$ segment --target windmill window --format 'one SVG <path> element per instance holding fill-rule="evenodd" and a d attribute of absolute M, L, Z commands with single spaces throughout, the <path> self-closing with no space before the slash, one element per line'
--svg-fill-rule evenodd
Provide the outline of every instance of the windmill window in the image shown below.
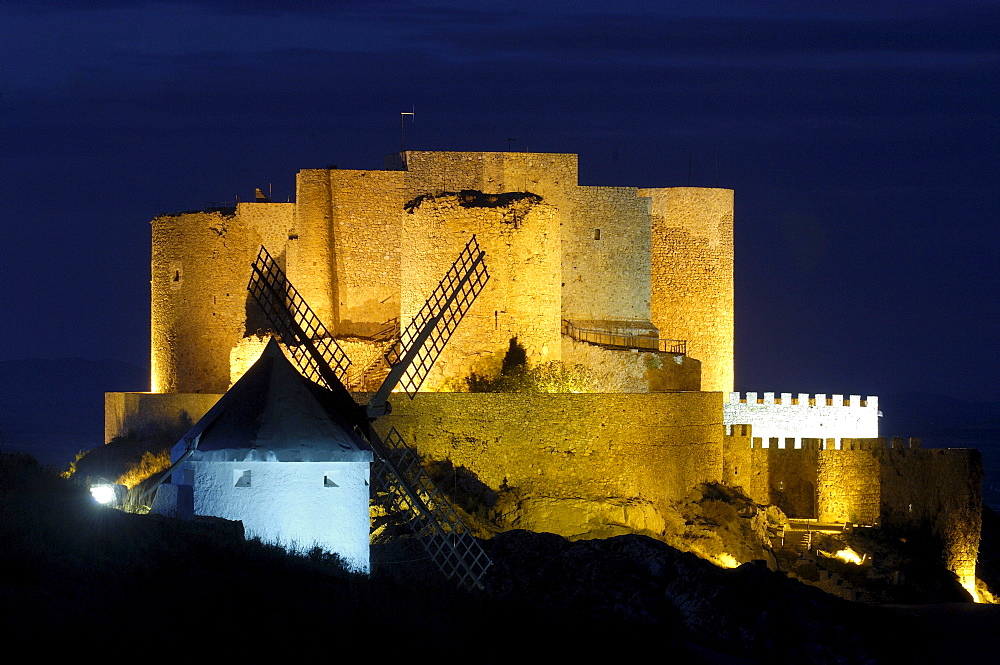
<path fill-rule="evenodd" d="M 234 487 L 251 487 L 251 470 L 242 470 L 238 469 L 233 471 L 234 481 Z"/>
<path fill-rule="evenodd" d="M 194 469 L 189 468 L 185 468 L 182 473 L 182 480 L 181 484 L 188 485 L 194 485 Z"/>
<path fill-rule="evenodd" d="M 332 476 L 326 475 L 324 478 L 324 487 L 339 487 L 339 485 L 334 481 Z"/>
<path fill-rule="evenodd" d="M 594 240 L 600 240 L 601 238 L 601 229 L 596 227 L 594 235 Z"/>

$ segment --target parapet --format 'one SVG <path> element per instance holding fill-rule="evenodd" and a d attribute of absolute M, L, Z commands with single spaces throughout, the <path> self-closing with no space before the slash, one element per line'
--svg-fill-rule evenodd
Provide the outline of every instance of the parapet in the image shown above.
<path fill-rule="evenodd" d="M 752 433 L 752 425 L 746 424 L 735 424 L 731 425 L 728 425 L 726 430 L 728 436 L 751 437 Z"/>
<path fill-rule="evenodd" d="M 811 395 L 807 393 L 780 393 L 768 392 L 759 393 L 755 392 L 747 392 L 742 398 L 740 392 L 730 392 L 729 397 L 729 403 L 792 406 L 829 406 L 871 408 L 878 409 L 878 396 L 872 396 L 862 399 L 860 395 L 849 395 L 846 400 L 842 394 L 819 394 Z"/>
<path fill-rule="evenodd" d="M 843 438 L 839 440 L 832 438 L 828 439 L 804 437 L 799 438 L 791 437 L 766 437 L 752 436 L 752 425 L 728 425 L 726 431 L 728 437 L 747 438 L 750 449 L 800 450 L 921 450 L 921 439 L 917 437 L 903 437 Z"/>
<path fill-rule="evenodd" d="M 841 450 L 878 450 L 882 449 L 889 450 L 905 450 L 912 449 L 916 450 L 921 448 L 921 440 L 916 437 L 911 437 L 907 438 L 901 437 L 879 437 L 875 438 L 845 438 L 841 440 Z"/>
<path fill-rule="evenodd" d="M 840 448 L 843 438 L 870 438 L 878 436 L 878 397 L 869 395 L 865 400 L 859 395 L 827 394 L 756 392 L 730 392 L 728 402 L 724 406 L 724 424 L 728 426 L 739 425 L 752 425 L 755 441 L 759 439 L 762 447 L 769 448 L 775 440 L 778 448 L 801 448 L 805 439 L 818 439 L 823 441 L 822 448 Z"/>

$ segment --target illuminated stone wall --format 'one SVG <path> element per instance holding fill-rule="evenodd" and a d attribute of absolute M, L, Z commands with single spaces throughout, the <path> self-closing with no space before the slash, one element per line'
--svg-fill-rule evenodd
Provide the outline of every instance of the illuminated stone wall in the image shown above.
<path fill-rule="evenodd" d="M 933 522 L 948 512 L 961 512 L 958 507 L 971 507 L 974 513 L 980 505 L 981 464 L 978 451 L 966 449 L 920 450 L 918 439 L 844 438 L 842 450 L 831 448 L 832 440 L 803 439 L 802 448 L 778 447 L 773 437 L 766 448 L 751 425 L 730 425 L 724 441 L 724 482 L 741 487 L 759 503 L 779 503 L 774 492 L 795 483 L 815 483 L 820 521 L 872 524 L 880 521 L 886 524 L 915 525 Z M 798 460 L 793 462 L 781 462 L 777 460 Z"/>
<path fill-rule="evenodd" d="M 741 488 L 745 494 L 758 503 L 765 505 L 770 503 L 768 457 L 757 454 L 753 447 L 752 428 L 748 425 L 733 425 L 725 427 L 726 434 L 723 441 L 724 464 L 722 481 L 729 486 Z"/>
<path fill-rule="evenodd" d="M 638 197 L 638 189 L 619 187 L 578 187 L 569 192 L 568 201 L 560 218 L 562 245 L 562 317 L 577 322 L 594 321 L 599 328 L 607 329 L 619 322 L 622 327 L 638 327 L 636 323 L 648 323 L 650 319 L 651 258 L 650 200 Z"/>
<path fill-rule="evenodd" d="M 804 517 L 802 501 L 807 500 L 810 485 L 815 486 L 817 517 L 820 522 L 880 525 L 883 529 L 902 535 L 918 534 L 939 538 L 943 562 L 970 590 L 974 588 L 974 576 L 980 538 L 982 502 L 981 494 L 982 466 L 980 451 L 973 449 L 920 449 L 917 439 L 843 438 L 841 449 L 832 448 L 832 440 L 804 439 L 801 448 L 777 448 L 775 438 L 766 449 L 750 425 L 731 425 L 723 442 L 724 459 L 723 482 L 741 488 L 752 498 L 761 504 L 774 503 L 793 517 Z"/>
<path fill-rule="evenodd" d="M 260 236 L 237 215 L 224 215 L 216 212 L 157 217 L 152 222 L 151 308 L 151 371 L 153 392 L 224 392 L 229 386 L 229 352 L 245 332 L 246 283 L 249 275 L 249 267 L 260 243 Z"/>
<path fill-rule="evenodd" d="M 722 473 L 721 393 L 608 394 L 425 394 L 411 402 L 401 397 L 393 401 L 394 413 L 378 421 L 379 429 L 394 426 L 425 460 L 448 460 L 475 473 L 480 481 L 496 491 L 511 490 L 517 497 L 517 504 L 509 507 L 509 527 L 555 532 L 565 536 L 609 534 L 616 528 L 657 533 L 663 528 L 663 515 L 698 483 L 717 481 Z"/>
<path fill-rule="evenodd" d="M 402 283 L 400 322 L 405 327 L 419 310 L 474 233 L 485 254 L 491 279 L 457 329 L 424 384 L 428 390 L 463 390 L 469 373 L 494 374 L 498 372 L 511 338 L 516 337 L 527 353 L 529 365 L 561 358 L 560 306 L 559 217 L 556 210 L 543 202 L 518 201 L 507 206 L 489 207 L 477 198 L 469 203 L 454 194 L 425 198 L 404 217 L 402 245 L 407 248 L 402 257 L 402 273 L 406 276 Z"/>
<path fill-rule="evenodd" d="M 688 354 L 702 361 L 702 386 L 704 390 L 729 392 L 733 390 L 734 330 L 733 240 L 733 190 L 680 187 L 672 188 L 640 189 L 638 194 L 651 199 L 652 276 L 651 301 L 652 322 L 659 328 L 661 337 L 688 340 Z"/>
<path fill-rule="evenodd" d="M 586 388 L 587 392 L 630 393 L 673 391 L 700 391 L 701 379 L 701 363 L 692 357 L 666 354 L 604 348 L 575 340 L 568 336 L 562 336 L 562 362 L 571 370 L 579 366 L 583 368 L 588 379 Z"/>
<path fill-rule="evenodd" d="M 878 523 L 881 509 L 881 483 L 880 479 L 882 451 L 876 438 L 867 445 L 851 444 L 840 450 L 832 449 L 820 451 L 818 462 L 818 488 L 819 520 L 823 522 L 866 524 Z"/>
<path fill-rule="evenodd" d="M 570 537 L 610 535 L 632 531 L 660 535 L 673 505 L 701 482 L 721 482 L 740 488 L 760 504 L 776 504 L 792 516 L 807 517 L 815 510 L 820 522 L 876 524 L 901 533 L 927 533 L 940 538 L 945 564 L 968 584 L 974 574 L 981 527 L 981 458 L 977 450 L 953 449 L 921 450 L 895 439 L 845 439 L 843 449 L 821 448 L 819 439 L 805 439 L 802 448 L 764 446 L 748 425 L 733 425 L 723 437 L 721 393 L 690 392 L 650 394 L 513 394 L 427 393 L 412 401 L 399 394 L 393 399 L 394 413 L 377 421 L 381 431 L 394 425 L 426 461 L 448 461 L 473 472 L 480 481 L 510 501 L 499 503 L 500 519 L 507 527 L 553 532 Z M 180 434 L 207 412 L 222 395 L 196 394 L 106 393 L 106 439 L 160 429 Z"/>
<path fill-rule="evenodd" d="M 930 533 L 941 539 L 946 566 L 957 574 L 967 589 L 973 583 L 980 539 L 982 515 L 982 461 L 980 451 L 973 449 L 924 449 L 895 447 L 887 452 L 881 466 L 881 503 L 883 527 L 901 533 Z"/>
<path fill-rule="evenodd" d="M 742 424 L 752 425 L 755 437 L 761 437 L 766 448 L 771 438 L 778 438 L 780 448 L 788 444 L 788 439 L 792 439 L 793 447 L 801 447 L 803 437 L 809 438 L 834 439 L 837 447 L 843 437 L 858 438 L 878 437 L 878 398 L 870 395 L 865 401 L 858 395 L 851 395 L 846 401 L 843 395 L 803 394 L 779 393 L 765 392 L 760 396 L 755 392 L 748 392 L 745 396 L 733 391 L 724 407 L 724 421 L 727 425 Z"/>
<path fill-rule="evenodd" d="M 216 403 L 222 394 L 186 393 L 108 392 L 105 396 L 105 444 L 118 436 L 140 436 L 150 433 L 166 432 L 179 438 Z"/>
<path fill-rule="evenodd" d="M 394 425 L 426 461 L 448 461 L 473 472 L 482 483 L 512 501 L 500 505 L 506 527 L 550 531 L 567 536 L 598 536 L 637 531 L 657 535 L 664 530 L 664 515 L 698 483 L 718 481 L 723 475 L 721 393 L 688 392 L 649 394 L 517 394 L 425 393 L 411 401 L 399 394 L 393 400 L 393 413 L 377 421 L 380 431 Z M 119 416 L 107 424 L 107 439 L 129 432 L 114 428 L 135 426 L 141 418 L 157 413 L 160 422 L 176 422 L 182 410 L 196 422 L 222 395 L 174 395 L 143 393 L 107 393 L 107 411 L 117 410 Z"/>
<path fill-rule="evenodd" d="M 405 325 L 473 232 L 486 253 L 492 280 L 459 329 L 425 386 L 427 390 L 459 389 L 469 372 L 496 373 L 512 336 L 526 348 L 530 364 L 562 359 L 561 318 L 596 320 L 606 326 L 623 320 L 628 327 L 651 331 L 649 308 L 650 271 L 649 199 L 639 198 L 635 188 L 578 187 L 576 155 L 521 153 L 458 153 L 408 152 L 405 181 L 410 213 L 403 215 L 401 251 L 401 319 Z M 488 194 L 519 193 L 536 195 L 541 201 L 522 200 L 492 208 L 476 200 L 462 201 L 460 192 L 472 190 Z M 633 371 L 643 373 L 641 359 Z"/>
<path fill-rule="evenodd" d="M 293 229 L 295 222 L 296 205 L 292 203 L 266 203 L 249 202 L 237 204 L 236 214 L 242 224 L 252 231 L 258 243 L 263 245 L 276 254 L 280 254 Z M 254 247 L 254 255 L 259 247 Z"/>
<path fill-rule="evenodd" d="M 405 195 L 402 172 L 325 169 L 301 170 L 297 177 L 297 214 L 294 238 L 289 241 L 288 277 L 328 327 L 338 333 L 371 333 L 384 322 L 399 315 L 400 265 L 399 229 Z"/>
<path fill-rule="evenodd" d="M 818 506 L 822 504 L 822 493 L 818 490 L 820 473 L 818 440 L 807 440 L 801 449 L 783 448 L 772 446 L 762 449 L 755 447 L 756 460 L 767 459 L 769 503 L 777 505 L 790 517 L 799 518 L 817 518 Z"/>
<path fill-rule="evenodd" d="M 540 153 L 406 151 L 406 180 L 408 193 L 414 196 L 419 194 L 471 189 L 489 193 L 510 192 L 531 192 L 542 196 L 544 200 L 557 207 L 565 207 L 569 191 L 577 186 L 578 158 L 576 154 Z"/>
<path fill-rule="evenodd" d="M 801 448 L 777 446 L 777 439 L 771 439 L 769 447 L 764 447 L 761 439 L 749 424 L 726 425 L 727 435 L 724 441 L 724 452 L 725 458 L 723 482 L 741 488 L 752 500 L 765 505 L 771 504 L 779 506 L 789 517 L 804 518 L 816 518 L 820 501 L 819 484 L 819 459 L 821 443 L 818 439 L 806 439 Z"/>

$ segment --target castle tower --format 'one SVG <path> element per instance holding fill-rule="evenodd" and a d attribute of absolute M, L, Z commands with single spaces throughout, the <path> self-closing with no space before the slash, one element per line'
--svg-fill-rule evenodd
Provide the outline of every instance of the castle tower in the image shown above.
<path fill-rule="evenodd" d="M 652 262 L 651 317 L 663 337 L 687 340 L 687 354 L 702 361 L 702 390 L 729 393 L 734 386 L 734 285 L 733 276 L 734 254 L 733 223 L 734 190 L 685 187 L 639 190 L 639 195 L 651 198 Z"/>
<path fill-rule="evenodd" d="M 295 203 L 240 203 L 232 210 L 165 215 L 152 219 L 151 302 L 151 391 L 159 393 L 224 393 L 230 385 L 230 354 L 248 332 L 246 285 L 250 266 L 261 244 L 284 248 L 291 227 Z"/>

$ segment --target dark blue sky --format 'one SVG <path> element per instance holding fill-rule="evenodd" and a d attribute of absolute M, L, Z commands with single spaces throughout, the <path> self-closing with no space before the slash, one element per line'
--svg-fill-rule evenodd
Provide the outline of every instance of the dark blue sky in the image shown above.
<path fill-rule="evenodd" d="M 0 359 L 80 357 L 148 364 L 149 223 L 156 214 L 204 207 L 272 185 L 276 201 L 294 195 L 294 172 L 309 167 L 382 168 L 384 155 L 399 148 L 399 112 L 416 107 L 416 122 L 407 128 L 408 148 L 436 150 L 505 150 L 513 137 L 513 149 L 579 153 L 582 185 L 719 186 L 736 189 L 737 293 L 737 389 L 878 394 L 920 390 L 973 399 L 1000 399 L 998 232 L 1000 149 L 1000 4 L 978 2 L 833 2 L 629 2 L 501 2 L 476 7 L 466 2 L 116 2 L 32 3 L 7 0 L 0 7 L 0 145 L 3 311 L 8 330 Z"/>

